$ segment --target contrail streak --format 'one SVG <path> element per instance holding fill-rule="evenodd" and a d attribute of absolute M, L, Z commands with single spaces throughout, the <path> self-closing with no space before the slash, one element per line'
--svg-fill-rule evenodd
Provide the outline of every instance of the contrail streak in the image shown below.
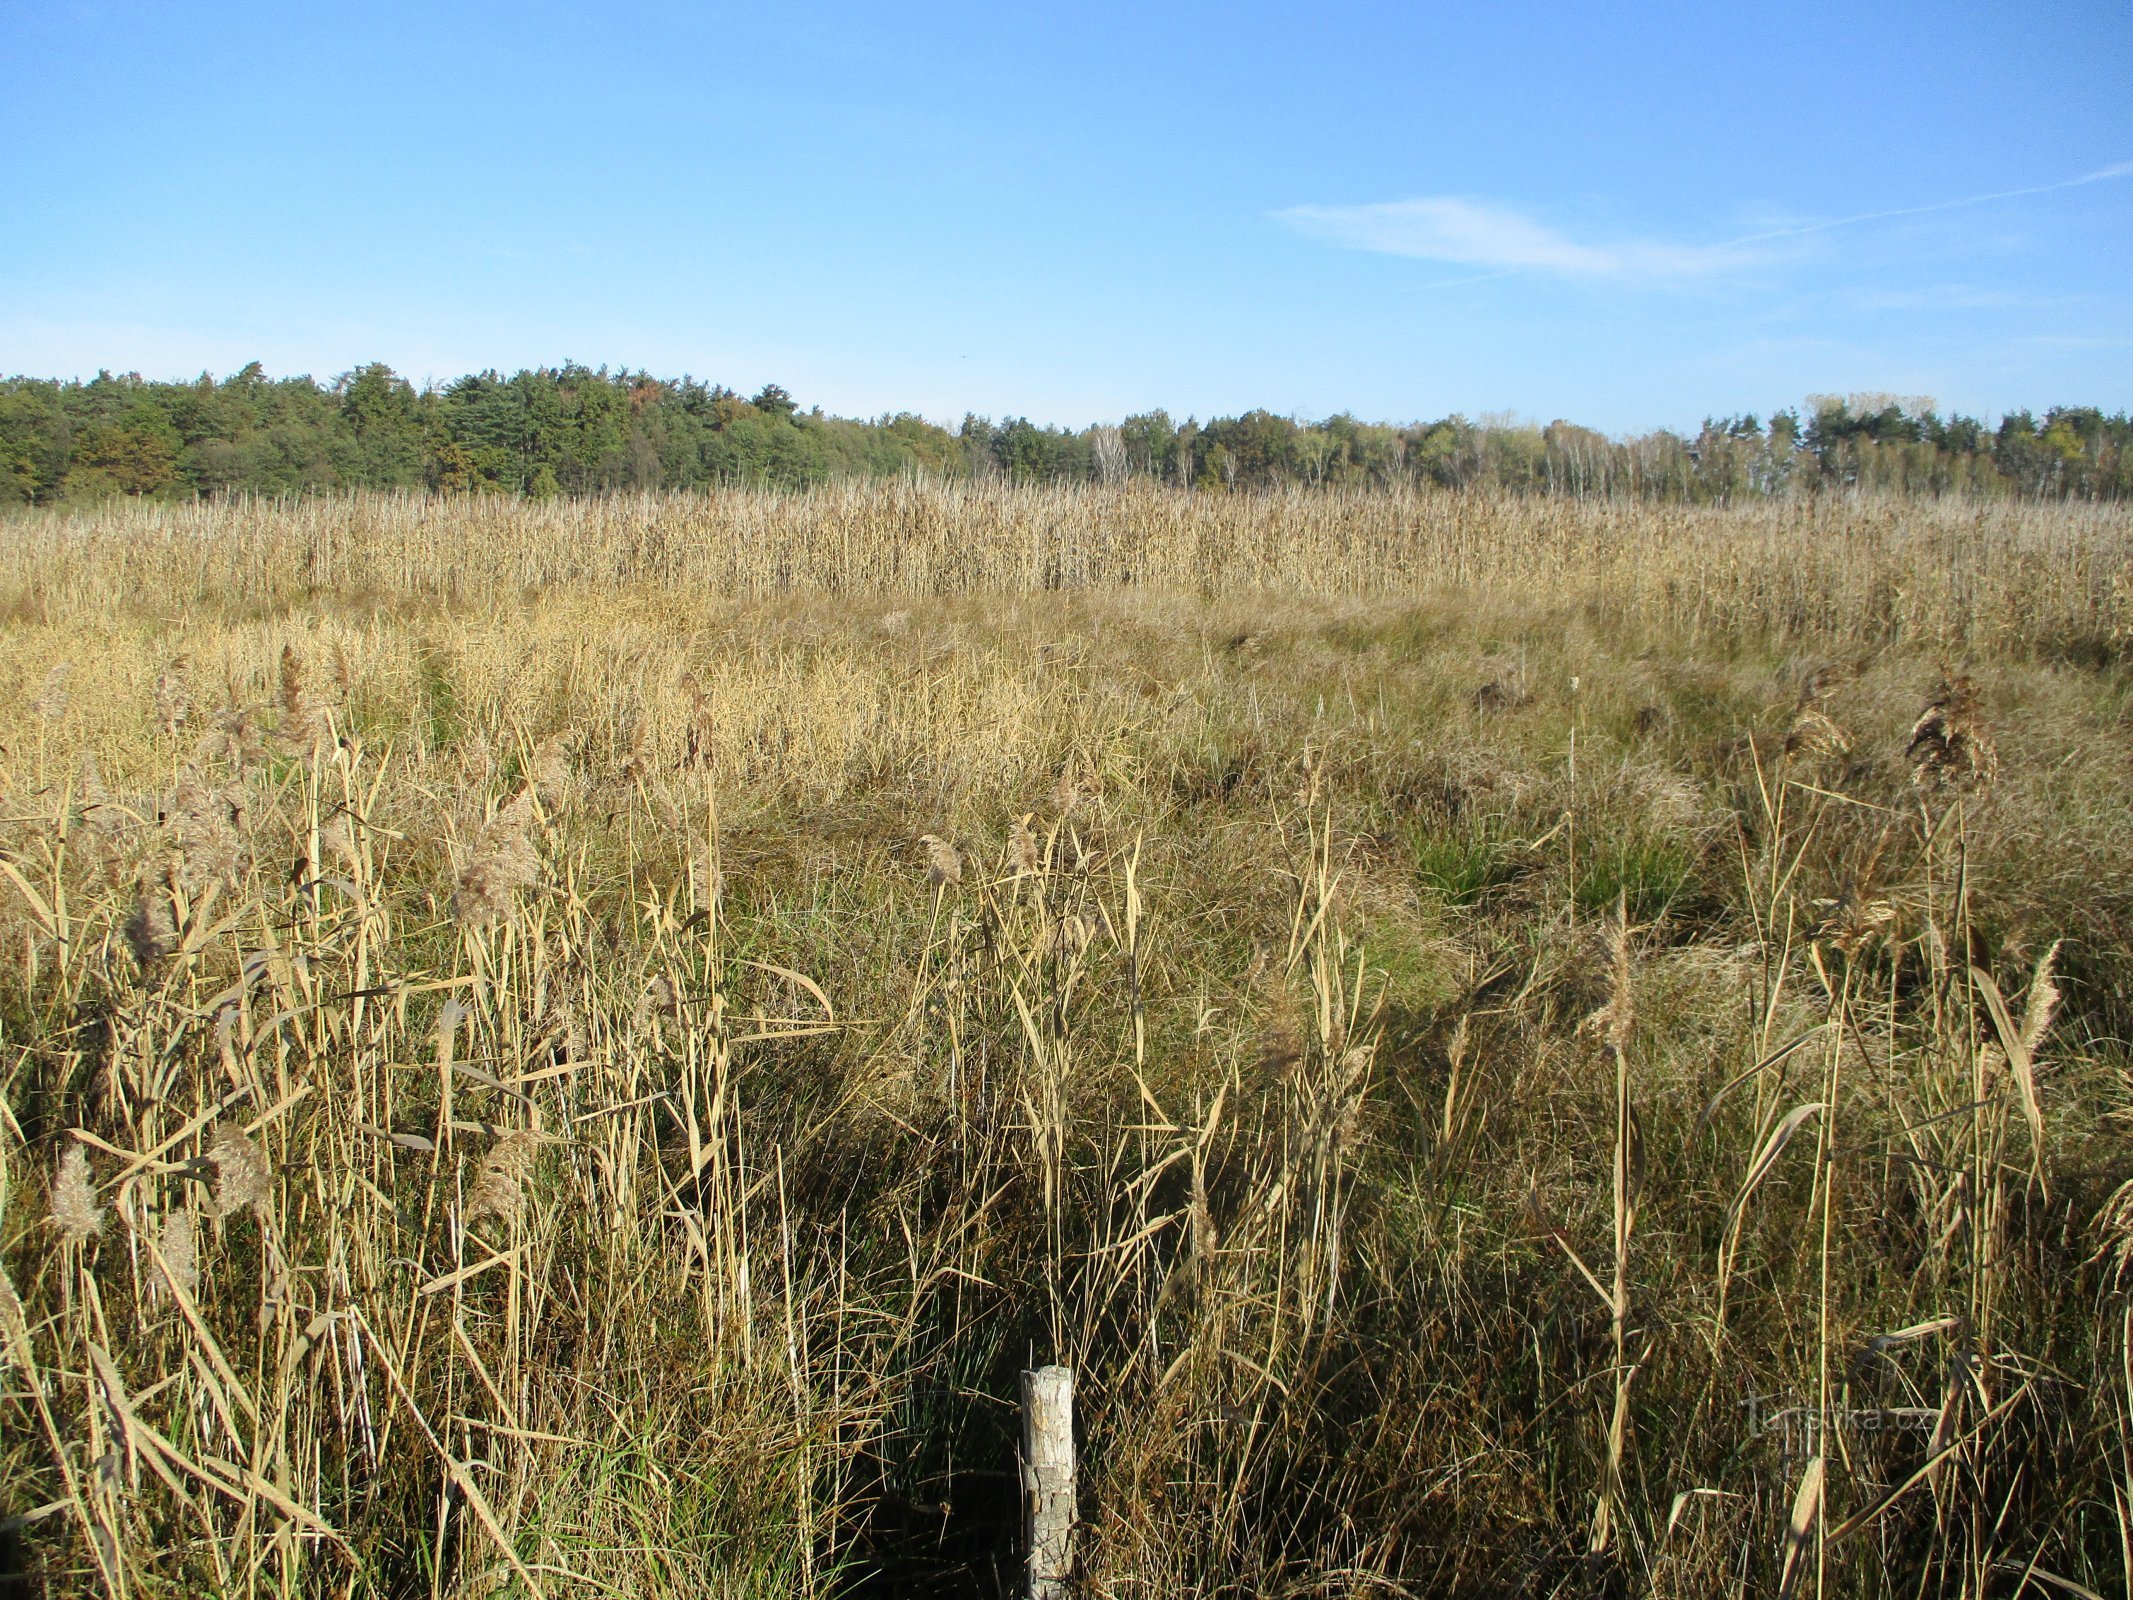
<path fill-rule="evenodd" d="M 1890 209 L 1761 232 L 1728 241 L 1728 246 L 1813 234 L 1860 223 L 1932 213 L 1997 201 L 2060 191 L 2133 175 L 2133 160 L 2117 163 L 2077 177 L 2046 184 L 1964 197 L 1918 206 Z"/>

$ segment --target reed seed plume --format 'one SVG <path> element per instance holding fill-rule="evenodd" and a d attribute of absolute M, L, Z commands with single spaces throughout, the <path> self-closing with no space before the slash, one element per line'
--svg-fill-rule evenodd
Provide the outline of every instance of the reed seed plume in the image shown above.
<path fill-rule="evenodd" d="M 1269 965 L 1258 983 L 1270 1003 L 1257 1033 L 1253 1052 L 1259 1070 L 1264 1077 L 1276 1081 L 1288 1079 L 1304 1061 L 1306 1045 L 1304 1009 L 1295 994 L 1283 983 L 1272 977 Z M 1266 961 L 1263 951 L 1254 967 Z"/>
<path fill-rule="evenodd" d="M 1911 729 L 1906 752 L 1915 784 L 1922 789 L 1979 789 L 1989 786 L 1998 774 L 1997 749 L 1983 722 L 1978 687 L 1968 675 L 1944 671 L 1941 682 Z"/>
<path fill-rule="evenodd" d="M 465 1221 L 468 1225 L 492 1215 L 508 1227 L 517 1227 L 523 1219 L 526 1200 L 525 1187 L 531 1177 L 541 1141 L 539 1134 L 526 1130 L 516 1130 L 502 1136 L 488 1153 L 466 1195 Z"/>
<path fill-rule="evenodd" d="M 1014 819 L 1011 825 L 1009 843 L 1009 857 L 1014 874 L 1019 877 L 1036 875 L 1041 867 L 1038 842 L 1032 830 L 1033 813 L 1024 813 Z"/>
<path fill-rule="evenodd" d="M 307 754 L 331 737 L 331 718 L 327 705 L 310 691 L 306 682 L 304 663 L 292 645 L 284 644 L 280 653 L 278 672 L 278 696 L 281 712 L 279 733 L 284 744 L 299 754 Z"/>
<path fill-rule="evenodd" d="M 187 676 L 190 664 L 189 656 L 180 653 L 158 672 L 154 687 L 154 713 L 156 724 L 165 734 L 174 736 L 180 733 L 192 716 L 195 702 Z"/>
<path fill-rule="evenodd" d="M 1635 1026 L 1636 1008 L 1629 928 L 1623 909 L 1618 907 L 1616 914 L 1608 921 L 1605 934 L 1607 961 L 1607 997 L 1603 1005 L 1588 1020 L 1586 1026 L 1598 1035 L 1609 1048 L 1619 1054 L 1626 1051 Z"/>
<path fill-rule="evenodd" d="M 653 975 L 639 996 L 634 1017 L 636 1025 L 641 1029 L 661 1019 L 679 1017 L 681 1009 L 681 995 L 675 983 L 664 973 Z"/>
<path fill-rule="evenodd" d="M 589 1058 L 590 1036 L 587 1029 L 587 1012 L 582 993 L 552 990 L 544 996 L 539 1009 L 535 1032 L 538 1050 L 544 1050 L 556 1064 L 583 1063 Z"/>
<path fill-rule="evenodd" d="M 1086 913 L 1068 912 L 1058 917 L 1051 927 L 1046 943 L 1047 952 L 1056 960 L 1070 962 L 1082 956 L 1094 940 L 1098 931 L 1096 919 Z"/>
<path fill-rule="evenodd" d="M 522 789 L 482 828 L 460 871 L 452 901 L 453 914 L 464 926 L 484 926 L 510 916 L 519 893 L 539 883 L 541 861 L 528 833 L 532 822 L 533 790 Z"/>
<path fill-rule="evenodd" d="M 36 697 L 30 703 L 31 710 L 39 718 L 48 723 L 62 721 L 71 707 L 70 686 L 74 668 L 71 661 L 62 661 L 49 670 Z"/>
<path fill-rule="evenodd" d="M 723 868 L 703 851 L 692 849 L 689 864 L 690 886 L 697 907 L 707 909 L 722 905 L 725 884 Z"/>
<path fill-rule="evenodd" d="M 195 760 L 208 765 L 220 761 L 241 774 L 265 763 L 269 755 L 269 736 L 256 707 L 239 699 L 235 683 L 230 686 L 230 698 L 215 717 L 213 730 L 196 746 Z"/>
<path fill-rule="evenodd" d="M 0 1354 L 19 1372 L 28 1377 L 35 1370 L 26 1308 L 4 1266 L 0 1264 Z"/>
<path fill-rule="evenodd" d="M 1821 919 L 1812 929 L 1813 938 L 1826 940 L 1838 951 L 1848 956 L 1855 955 L 1896 924 L 1898 913 L 1892 901 L 1865 893 L 1849 885 L 1841 895 L 1817 900 L 1814 905 Z"/>
<path fill-rule="evenodd" d="M 529 763 L 527 776 L 542 807 L 552 815 L 562 812 L 572 796 L 574 783 L 569 757 L 568 735 L 557 733 L 542 740 L 535 748 Z"/>
<path fill-rule="evenodd" d="M 96 1201 L 87 1151 L 80 1143 L 70 1143 L 59 1159 L 48 1203 L 49 1220 L 65 1242 L 79 1244 L 99 1235 L 104 1227 L 105 1213 Z"/>
<path fill-rule="evenodd" d="M 93 752 L 83 752 L 76 792 L 82 823 L 97 834 L 108 837 L 125 828 L 129 822 L 124 809 L 116 802 L 103 781 L 99 765 Z"/>
<path fill-rule="evenodd" d="M 1324 757 L 1307 741 L 1299 757 L 1299 780 L 1293 798 L 1296 805 L 1308 810 L 1316 807 L 1321 797 L 1324 781 Z"/>
<path fill-rule="evenodd" d="M 1204 1153 L 1197 1147 L 1190 1153 L 1190 1185 L 1188 1219 L 1188 1244 L 1189 1260 L 1196 1271 L 1203 1273 L 1212 1265 L 1221 1243 L 1208 1194 Z"/>
<path fill-rule="evenodd" d="M 128 946 L 143 977 L 151 976 L 176 947 L 177 935 L 175 916 L 167 880 L 161 877 L 142 881 L 133 914 L 125 922 L 124 933 Z"/>
<path fill-rule="evenodd" d="M 164 816 L 176 878 L 188 894 L 196 894 L 212 883 L 234 884 L 240 875 L 244 859 L 244 842 L 238 828 L 243 815 L 243 802 L 235 793 L 210 786 L 193 768 L 182 770 Z"/>
<path fill-rule="evenodd" d="M 1851 749 L 1851 741 L 1845 731 L 1821 710 L 1813 705 L 1804 705 L 1797 710 L 1784 738 L 1783 751 L 1787 756 L 1804 759 L 1821 759 L 1842 756 Z"/>
<path fill-rule="evenodd" d="M 233 1220 L 247 1210 L 254 1210 L 263 1223 L 270 1218 L 273 1196 L 273 1170 L 265 1154 L 237 1123 L 226 1121 L 216 1124 L 206 1155 L 216 1172 L 215 1215 L 223 1221 Z"/>
<path fill-rule="evenodd" d="M 457 1048 L 459 1032 L 473 1014 L 466 1002 L 457 995 L 451 995 L 440 1007 L 432 1026 L 432 1040 L 440 1060 L 449 1062 Z"/>
<path fill-rule="evenodd" d="M 678 687 L 684 699 L 686 718 L 683 765 L 692 768 L 712 765 L 715 752 L 716 722 L 711 701 L 694 673 L 684 669 L 678 680 Z"/>
<path fill-rule="evenodd" d="M 2030 982 L 2017 1035 L 2024 1054 L 2033 1060 L 2041 1049 L 2055 1019 L 2064 997 L 2056 979 L 2056 968 L 2064 940 L 2054 942 L 2038 960 Z"/>
<path fill-rule="evenodd" d="M 165 1215 L 157 1235 L 157 1250 L 171 1287 L 186 1299 L 197 1299 L 199 1282 L 197 1229 L 190 1212 L 182 1207 L 175 1207 Z"/>
<path fill-rule="evenodd" d="M 925 850 L 927 859 L 927 882 L 937 888 L 961 883 L 963 866 L 961 854 L 955 846 L 939 836 L 928 834 L 920 836 L 917 842 Z"/>
<path fill-rule="evenodd" d="M 2129 1180 L 2117 1188 L 2099 1210 L 2094 1228 L 2097 1245 L 2092 1261 L 2107 1264 L 2106 1280 L 2116 1294 L 2133 1291 L 2133 1180 Z"/>
<path fill-rule="evenodd" d="M 319 847 L 323 856 L 337 862 L 352 871 L 360 865 L 361 855 L 352 818 L 345 809 L 337 809 L 320 821 L 318 832 Z"/>

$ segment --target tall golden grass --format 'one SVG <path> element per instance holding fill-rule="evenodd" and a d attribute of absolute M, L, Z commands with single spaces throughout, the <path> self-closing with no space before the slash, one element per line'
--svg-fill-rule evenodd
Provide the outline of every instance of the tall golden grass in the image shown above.
<path fill-rule="evenodd" d="M 2125 646 L 2133 625 L 2133 517 L 2120 509 L 1827 500 L 1718 511 L 1459 496 L 1267 497 L 880 485 L 587 504 L 385 499 L 109 509 L 0 522 L 0 1588 L 58 1595 L 999 1594 L 1012 1573 L 1014 1372 L 1055 1360 L 1077 1369 L 1085 1495 L 1080 1581 L 1091 1594 L 2124 1594 L 2133 1502 L 2133 1166 Z"/>

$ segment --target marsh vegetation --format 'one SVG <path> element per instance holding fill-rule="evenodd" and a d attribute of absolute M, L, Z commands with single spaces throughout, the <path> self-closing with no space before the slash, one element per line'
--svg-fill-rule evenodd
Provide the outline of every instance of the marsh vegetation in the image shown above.
<path fill-rule="evenodd" d="M 1011 1573 L 1015 1373 L 1070 1365 L 1081 1400 L 1084 1582 L 1092 1595 L 2122 1594 L 2133 1507 L 2133 1054 L 2132 516 L 2112 504 L 1803 497 L 1732 509 L 1435 490 L 1186 495 L 1144 488 L 881 484 L 578 501 L 402 497 L 97 506 L 0 520 L 0 1589 L 57 1595 L 995 1594 Z"/>

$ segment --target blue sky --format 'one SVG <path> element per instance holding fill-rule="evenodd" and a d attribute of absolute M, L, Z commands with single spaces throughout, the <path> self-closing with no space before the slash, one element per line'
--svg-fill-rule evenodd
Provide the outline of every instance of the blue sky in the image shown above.
<path fill-rule="evenodd" d="M 326 376 L 377 358 L 420 380 L 568 358 L 789 390 L 836 413 L 1019 414 L 1073 425 L 1159 405 L 1202 415 L 1251 407 L 1401 420 L 1507 411 L 1627 431 L 1796 402 L 1810 392 L 1889 391 L 1981 413 L 2067 401 L 2133 409 L 2133 5 L 2110 3 L 1690 5 L 879 4 L 231 4 L 0 0 L 0 142 L 9 154 L 0 223 L 0 372 L 185 376 L 244 363 Z"/>

